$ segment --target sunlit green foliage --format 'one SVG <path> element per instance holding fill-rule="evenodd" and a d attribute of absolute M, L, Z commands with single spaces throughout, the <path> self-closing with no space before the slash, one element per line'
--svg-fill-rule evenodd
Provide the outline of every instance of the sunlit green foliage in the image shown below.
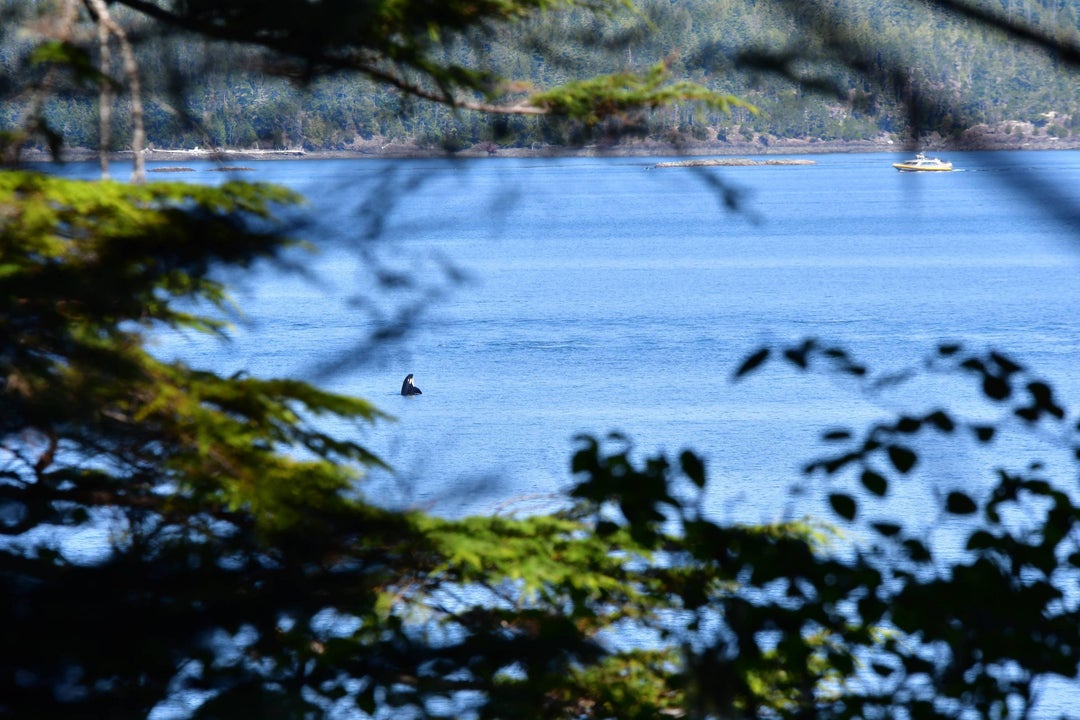
<path fill-rule="evenodd" d="M 624 73 L 578 81 L 554 90 L 533 95 L 531 102 L 556 114 L 578 119 L 588 124 L 595 124 L 603 118 L 637 109 L 652 109 L 669 105 L 679 101 L 695 101 L 705 107 L 727 112 L 733 105 L 755 111 L 751 105 L 733 96 L 715 93 L 699 85 L 683 81 L 674 81 L 667 67 L 661 64 L 651 68 L 643 75 Z"/>
<path fill-rule="evenodd" d="M 101 496 L 160 510 L 179 501 L 160 494 L 162 486 L 180 490 L 202 513 L 212 507 L 223 513 L 249 508 L 260 530 L 322 524 L 320 518 L 357 479 L 356 467 L 377 462 L 362 446 L 327 435 L 314 421 L 321 414 L 372 422 L 379 413 L 365 401 L 335 396 L 291 380 L 225 379 L 178 364 L 158 361 L 144 348 L 144 331 L 163 328 L 224 333 L 220 311 L 228 310 L 225 289 L 207 273 L 216 262 L 244 266 L 275 255 L 287 244 L 272 211 L 299 198 L 282 188 L 233 182 L 218 188 L 159 183 L 144 187 L 66 181 L 35 174 L 10 172 L 0 175 L 0 292 L 3 298 L 0 332 L 6 434 L 24 439 L 11 447 L 5 461 L 12 479 L 35 488 L 15 527 L 46 521 L 62 505 L 61 517 L 88 517 L 85 497 L 68 486 L 78 479 L 91 483 Z M 197 311 L 195 300 L 219 312 L 213 317 Z M 304 491 L 293 480 L 299 474 L 308 480 Z M 306 451 L 293 456 L 282 450 Z"/>

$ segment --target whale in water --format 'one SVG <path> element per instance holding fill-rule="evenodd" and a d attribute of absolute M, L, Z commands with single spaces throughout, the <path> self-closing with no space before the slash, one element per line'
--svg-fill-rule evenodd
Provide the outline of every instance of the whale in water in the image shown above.
<path fill-rule="evenodd" d="M 413 374 L 409 373 L 405 378 L 401 387 L 401 395 L 405 396 L 422 394 L 421 389 L 415 386 L 413 378 Z"/>

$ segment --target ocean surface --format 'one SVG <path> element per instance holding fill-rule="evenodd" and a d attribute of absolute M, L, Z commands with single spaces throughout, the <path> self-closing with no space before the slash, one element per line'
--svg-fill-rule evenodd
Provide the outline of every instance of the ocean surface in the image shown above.
<path fill-rule="evenodd" d="M 925 361 L 942 342 L 1005 352 L 1053 385 L 1069 416 L 1033 430 L 1008 420 L 995 443 L 984 447 L 966 436 L 926 434 L 912 441 L 920 463 L 882 502 L 865 498 L 863 517 L 889 517 L 924 526 L 944 546 L 960 536 L 934 499 L 955 486 L 978 496 L 998 467 L 1019 471 L 1042 460 L 1045 475 L 1075 494 L 1078 474 L 1069 449 L 1080 403 L 1080 152 L 949 153 L 957 172 L 900 174 L 891 167 L 903 154 L 818 155 L 812 165 L 655 169 L 658 158 L 259 161 L 240 172 L 215 172 L 212 162 L 187 162 L 193 172 L 150 175 L 155 179 L 216 183 L 230 177 L 284 184 L 307 196 L 297 233 L 314 248 L 290 255 L 302 269 L 264 265 L 245 273 L 221 272 L 242 311 L 229 344 L 197 336 L 155 335 L 155 352 L 219 372 L 304 378 L 334 391 L 364 396 L 396 418 L 365 430 L 361 438 L 395 468 L 370 474 L 362 489 L 373 502 L 446 514 L 538 512 L 564 506 L 576 435 L 620 432 L 632 439 L 636 457 L 694 449 L 706 459 L 709 483 L 701 505 L 716 519 L 747 522 L 827 514 L 823 494 L 835 487 L 855 488 L 854 479 L 804 475 L 803 465 L 834 450 L 820 438 L 828 430 L 896 419 L 896 414 L 944 408 L 960 416 L 1001 421 L 1004 410 L 984 401 L 972 379 L 925 372 Z M 803 372 L 778 360 L 738 383 L 732 375 L 743 359 L 762 346 L 784 347 L 809 337 L 846 350 L 876 374 L 912 374 L 908 380 L 875 391 L 824 369 Z M 1045 697 L 1044 716 L 1068 713 L 1079 701 L 1077 689 L 1059 684 Z M 402 398 L 398 389 L 409 372 L 424 394 Z M 93 165 L 68 165 L 63 174 L 95 177 Z M 114 177 L 126 177 L 129 167 L 113 165 Z"/>
<path fill-rule="evenodd" d="M 828 372 L 800 372 L 778 361 L 739 383 L 731 379 L 743 358 L 765 344 L 780 346 L 811 337 L 844 348 L 878 374 L 918 368 L 942 341 L 1004 351 L 1051 382 L 1068 408 L 1080 401 L 1080 151 L 947 154 L 958 170 L 950 173 L 898 173 L 891 166 L 902 154 L 811 155 L 812 165 L 655 169 L 656 158 L 257 161 L 236 172 L 214 172 L 213 162 L 186 163 L 195 172 L 150 174 L 156 179 L 214 183 L 229 177 L 285 184 L 308 198 L 299 232 L 315 249 L 294 254 L 306 272 L 271 266 L 226 275 L 242 313 L 230 344 L 187 335 L 156 337 L 157 353 L 222 372 L 306 378 L 332 390 L 364 396 L 396 418 L 365 431 L 364 440 L 395 468 L 369 477 L 364 489 L 375 502 L 448 514 L 543 511 L 562 504 L 577 434 L 625 433 L 639 457 L 691 448 L 706 457 L 710 485 L 704 504 L 715 516 L 731 520 L 768 520 L 816 513 L 825 479 L 803 476 L 802 466 L 829 451 L 821 432 L 841 425 L 859 429 L 900 412 L 938 407 L 996 417 L 1002 410 L 977 402 L 971 380 L 920 376 L 895 388 L 873 394 Z M 1019 428 L 987 451 L 957 438 L 929 438 L 916 448 L 923 460 L 895 503 L 917 503 L 928 488 L 977 485 L 997 465 L 1021 467 L 1060 450 L 1046 435 Z M 402 398 L 398 389 L 409 372 L 424 394 Z M 65 174 L 96 176 L 95 165 L 67 165 Z M 1075 468 L 1063 465 L 1063 477 L 1075 484 Z M 113 177 L 125 177 L 129 168 L 114 164 Z"/>

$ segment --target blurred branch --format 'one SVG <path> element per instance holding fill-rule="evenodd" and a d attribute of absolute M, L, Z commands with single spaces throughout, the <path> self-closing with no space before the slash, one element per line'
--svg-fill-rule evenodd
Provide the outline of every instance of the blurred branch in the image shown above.
<path fill-rule="evenodd" d="M 1080 68 L 1080 42 L 1050 35 L 1043 30 L 1028 24 L 1003 17 L 984 8 L 976 6 L 962 0 L 919 0 L 923 4 L 932 8 L 937 7 L 964 19 L 974 21 L 979 24 L 999 29 L 1011 37 L 1028 42 L 1046 51 L 1056 59 L 1065 64 L 1074 68 Z"/>
<path fill-rule="evenodd" d="M 44 135 L 53 155 L 58 156 L 62 137 L 49 127 L 44 117 L 45 103 L 53 96 L 56 79 L 59 69 L 59 63 L 50 62 L 43 80 L 33 91 L 28 107 L 16 125 L 16 130 L 0 136 L 0 157 L 4 162 L 17 163 L 23 148 L 36 133 Z M 64 44 L 69 43 L 77 16 L 77 7 L 76 0 L 63 0 L 53 33 L 59 43 Z"/>

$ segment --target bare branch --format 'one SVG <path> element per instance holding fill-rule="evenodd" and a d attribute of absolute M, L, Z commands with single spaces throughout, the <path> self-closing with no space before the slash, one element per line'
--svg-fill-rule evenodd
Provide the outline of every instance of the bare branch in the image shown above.
<path fill-rule="evenodd" d="M 95 15 L 99 28 L 99 38 L 103 39 L 103 49 L 107 44 L 107 35 L 104 31 L 115 36 L 120 46 L 124 74 L 127 80 L 131 94 L 132 134 L 132 147 L 134 158 L 132 181 L 136 183 L 145 183 L 145 158 L 143 152 L 145 145 L 145 135 L 141 89 L 137 65 L 133 49 L 125 31 L 114 21 L 109 12 L 104 0 L 87 0 Z M 107 60 L 107 49 L 103 58 L 103 74 L 107 69 L 104 64 Z M 107 176 L 107 160 L 102 170 Z M 108 136 L 103 133 L 102 143 L 106 142 Z M 103 79 L 103 85 L 108 85 L 108 79 Z M 102 114 L 106 112 L 103 105 Z"/>
<path fill-rule="evenodd" d="M 1080 66 L 1080 44 L 1071 40 L 1053 37 L 1045 31 L 1019 21 L 1005 18 L 985 8 L 979 7 L 963 0 L 923 0 L 924 4 L 939 7 L 964 19 L 972 21 L 976 24 L 995 28 L 1015 38 L 1031 43 L 1049 53 L 1065 64 L 1075 68 Z"/>
<path fill-rule="evenodd" d="M 104 22 L 97 23 L 101 73 L 103 77 L 99 98 L 99 156 L 102 178 L 109 178 L 109 162 L 108 153 L 111 136 L 112 106 L 114 99 L 113 85 L 108 81 L 111 58 L 109 46 L 109 32 Z"/>

